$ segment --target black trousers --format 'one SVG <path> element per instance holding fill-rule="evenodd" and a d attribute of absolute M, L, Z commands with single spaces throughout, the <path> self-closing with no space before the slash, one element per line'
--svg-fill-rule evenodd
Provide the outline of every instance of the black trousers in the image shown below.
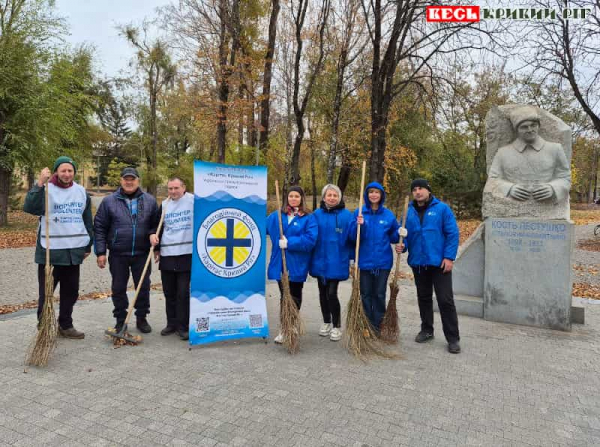
<path fill-rule="evenodd" d="M 60 302 L 58 322 L 62 329 L 68 329 L 73 327 L 72 312 L 75 304 L 78 298 L 78 293 L 80 274 L 80 265 L 71 265 L 67 266 L 57 265 L 53 269 L 54 290 L 60 282 Z M 38 274 L 39 294 L 37 315 L 39 321 L 45 300 L 45 265 L 38 264 Z"/>
<path fill-rule="evenodd" d="M 421 330 L 428 333 L 433 334 L 434 330 L 433 299 L 432 300 L 433 290 L 435 291 L 442 322 L 443 331 L 447 341 L 451 342 L 460 340 L 457 314 L 454 301 L 452 285 L 452 272 L 444 273 L 441 267 L 425 266 L 413 268 L 415 284 L 417 289 L 418 302 L 421 319 Z"/>
<path fill-rule="evenodd" d="M 109 267 L 112 278 L 112 299 L 114 307 L 113 314 L 118 322 L 123 322 L 126 318 L 129 301 L 127 295 L 127 286 L 131 272 L 135 287 L 137 287 L 139 281 L 148 255 L 139 255 L 137 256 L 109 256 Z M 142 284 L 135 306 L 135 315 L 139 318 L 145 318 L 150 312 L 150 301 L 149 297 L 151 265 L 150 263 Z"/>
<path fill-rule="evenodd" d="M 340 303 L 338 297 L 338 290 L 339 280 L 326 279 L 319 276 L 318 281 L 318 285 L 320 304 L 324 323 L 333 323 L 333 327 L 337 328 L 341 328 L 340 317 L 341 312 Z"/>
<path fill-rule="evenodd" d="M 167 325 L 180 330 L 188 331 L 189 324 L 190 304 L 190 284 L 191 272 L 161 270 L 161 276 L 163 291 L 165 296 L 165 300 L 167 320 Z"/>
<path fill-rule="evenodd" d="M 289 281 L 291 295 L 296 305 L 300 310 L 302 301 L 302 293 L 304 282 L 297 282 Z M 283 299 L 283 295 L 282 282 L 278 280 L 278 284 L 281 295 L 281 299 Z"/>

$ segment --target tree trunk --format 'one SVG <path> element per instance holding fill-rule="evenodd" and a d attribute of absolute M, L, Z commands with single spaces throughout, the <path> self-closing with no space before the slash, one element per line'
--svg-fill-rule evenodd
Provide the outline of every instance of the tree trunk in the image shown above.
<path fill-rule="evenodd" d="M 227 8 L 226 0 L 219 0 L 219 7 L 220 28 L 219 45 L 219 68 L 217 120 L 217 163 L 225 163 L 227 124 L 229 88 L 229 78 L 231 74 L 231 69 L 228 65 L 229 41 L 229 36 L 227 26 Z M 235 60 L 233 54 L 231 59 Z"/>
<path fill-rule="evenodd" d="M 12 173 L 12 170 L 8 170 L 0 163 L 0 227 L 8 225 L 8 206 L 10 185 Z"/>
<path fill-rule="evenodd" d="M 35 173 L 32 167 L 28 167 L 26 172 L 27 180 L 27 190 L 29 191 L 33 186 L 35 182 Z"/>
<path fill-rule="evenodd" d="M 151 85 L 150 100 L 150 112 L 151 114 L 150 121 L 152 149 L 149 159 L 150 163 L 146 171 L 148 180 L 148 185 L 147 192 L 156 197 L 157 187 L 157 181 L 156 177 L 157 167 L 157 145 L 158 141 L 156 121 L 157 117 L 157 92 L 152 82 Z M 151 82 L 153 78 L 149 78 Z"/>
<path fill-rule="evenodd" d="M 337 185 L 339 187 L 343 195 L 348 185 L 351 171 L 351 166 L 347 162 L 343 161 L 340 170 L 338 178 Z"/>
<path fill-rule="evenodd" d="M 338 69 L 338 74 L 336 86 L 336 90 L 333 107 L 333 115 L 332 119 L 330 147 L 328 156 L 327 169 L 327 183 L 333 183 L 333 179 L 335 172 L 335 167 L 337 154 L 337 150 L 339 130 L 339 123 L 341 111 L 342 97 L 342 90 L 344 81 L 345 63 L 346 57 L 340 57 L 340 66 Z"/>
<path fill-rule="evenodd" d="M 595 160 L 594 165 L 593 176 L 594 186 L 593 195 L 593 199 L 594 203 L 597 198 L 598 176 L 598 171 L 600 159 L 600 148 L 595 149 L 595 154 L 594 158 Z"/>
<path fill-rule="evenodd" d="M 269 132 L 270 108 L 270 94 L 272 75 L 272 69 L 275 45 L 276 41 L 277 19 L 280 8 L 279 0 L 272 0 L 272 11 L 269 25 L 267 50 L 265 56 L 262 96 L 260 106 L 260 119 L 259 148 L 264 153 L 268 150 Z"/>
<path fill-rule="evenodd" d="M 385 119 L 381 116 L 376 115 L 372 117 L 371 155 L 370 160 L 370 170 L 369 177 L 371 182 L 375 181 L 381 183 L 383 182 L 385 174 L 385 162 L 386 140 L 386 130 L 387 124 Z"/>
<path fill-rule="evenodd" d="M 297 127 L 297 133 L 294 142 L 292 153 L 290 171 L 290 175 L 288 185 L 290 186 L 299 185 L 301 179 L 299 161 L 304 132 L 304 127 L 303 120 L 301 119 L 296 121 Z"/>
<path fill-rule="evenodd" d="M 255 120 L 255 105 L 254 92 L 248 94 L 249 107 L 249 111 L 247 117 L 248 144 L 249 146 L 253 147 L 257 147 L 257 130 Z"/>

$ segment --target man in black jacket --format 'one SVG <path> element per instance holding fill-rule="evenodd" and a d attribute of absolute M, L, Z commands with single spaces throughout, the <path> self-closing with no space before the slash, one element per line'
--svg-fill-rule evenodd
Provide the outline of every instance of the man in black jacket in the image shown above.
<path fill-rule="evenodd" d="M 106 253 L 109 252 L 108 262 L 112 280 L 111 288 L 114 307 L 113 314 L 116 319 L 115 329 L 119 331 L 123 326 L 129 304 L 126 291 L 130 273 L 137 288 L 150 248 L 149 235 L 156 232 L 155 226 L 157 221 L 157 206 L 155 198 L 139 189 L 139 174 L 135 168 L 127 167 L 121 173 L 120 188 L 112 194 L 104 198 L 97 211 L 94 221 L 95 243 L 95 252 L 97 256 L 97 263 L 100 268 L 105 268 L 107 259 Z M 151 266 L 142 280 L 142 285 L 135 306 L 136 326 L 143 333 L 151 333 L 151 328 L 146 318 L 150 311 L 150 302 L 149 298 Z"/>

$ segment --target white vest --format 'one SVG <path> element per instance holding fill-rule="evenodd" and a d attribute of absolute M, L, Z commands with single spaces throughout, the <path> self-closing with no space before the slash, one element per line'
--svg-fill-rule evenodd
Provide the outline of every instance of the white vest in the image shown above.
<path fill-rule="evenodd" d="M 86 247 L 90 243 L 90 238 L 82 218 L 87 202 L 87 197 L 85 189 L 74 181 L 72 186 L 68 188 L 61 188 L 50 183 L 48 184 L 49 202 L 50 249 L 66 249 Z M 40 243 L 43 248 L 46 248 L 46 227 L 45 216 L 40 219 Z"/>
<path fill-rule="evenodd" d="M 194 195 L 190 193 L 185 193 L 178 201 L 169 200 L 166 207 L 165 214 L 163 232 L 160 242 L 160 252 L 161 256 L 177 256 L 192 253 Z"/>

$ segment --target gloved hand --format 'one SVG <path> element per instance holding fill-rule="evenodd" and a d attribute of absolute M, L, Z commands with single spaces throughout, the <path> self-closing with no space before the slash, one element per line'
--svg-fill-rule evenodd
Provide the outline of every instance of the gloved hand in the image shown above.
<path fill-rule="evenodd" d="M 287 249 L 288 240 L 284 237 L 279 240 L 279 245 L 280 249 Z"/>
<path fill-rule="evenodd" d="M 399 236 L 404 238 L 407 237 L 408 233 L 406 229 L 407 228 L 400 227 L 398 230 L 398 232 Z"/>

